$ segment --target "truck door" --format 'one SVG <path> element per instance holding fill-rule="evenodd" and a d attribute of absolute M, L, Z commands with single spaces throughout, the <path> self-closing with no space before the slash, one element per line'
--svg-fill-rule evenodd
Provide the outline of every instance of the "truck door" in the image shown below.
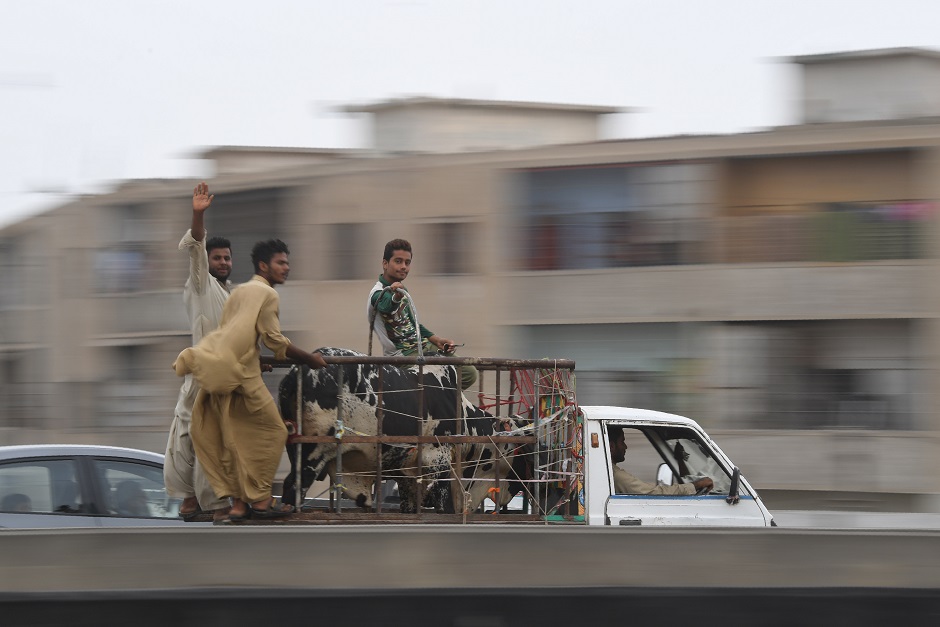
<path fill-rule="evenodd" d="M 744 482 L 740 483 L 738 500 L 734 505 L 727 502 L 733 469 L 727 459 L 715 449 L 704 435 L 686 427 L 647 425 L 640 426 L 608 424 L 606 428 L 610 455 L 608 469 L 610 492 L 605 511 L 607 524 L 618 526 L 680 525 L 721 526 L 764 526 L 769 524 L 763 510 Z M 712 480 L 713 488 L 697 493 L 693 482 L 706 477 Z M 661 475 L 673 480 L 664 484 L 656 480 L 663 463 L 669 469 Z M 621 429 L 624 435 L 621 445 L 617 433 Z"/>

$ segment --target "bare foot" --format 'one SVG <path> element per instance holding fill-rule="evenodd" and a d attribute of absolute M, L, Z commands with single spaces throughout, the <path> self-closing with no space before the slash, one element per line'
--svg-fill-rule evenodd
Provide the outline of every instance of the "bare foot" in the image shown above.
<path fill-rule="evenodd" d="M 259 511 L 265 511 L 269 509 L 274 503 L 274 496 L 268 498 L 251 504 L 251 509 Z"/>
<path fill-rule="evenodd" d="M 181 504 L 179 510 L 180 515 L 185 515 L 193 513 L 199 511 L 199 505 L 196 496 L 189 496 L 184 499 Z"/>
<path fill-rule="evenodd" d="M 275 504 L 275 498 L 271 497 L 260 501 L 252 503 L 251 508 L 252 517 L 264 519 L 271 518 L 280 518 L 294 513 L 294 507 L 285 503 Z M 265 507 L 258 507 L 263 504 Z"/>
<path fill-rule="evenodd" d="M 248 516 L 249 508 L 247 503 L 241 499 L 233 498 L 232 501 L 233 504 L 228 513 L 229 517 L 244 518 Z"/>

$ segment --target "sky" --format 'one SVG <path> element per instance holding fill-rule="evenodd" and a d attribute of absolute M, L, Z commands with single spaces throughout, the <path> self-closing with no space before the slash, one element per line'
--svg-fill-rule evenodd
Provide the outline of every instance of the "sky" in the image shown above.
<path fill-rule="evenodd" d="M 222 145 L 351 148 L 368 146 L 367 127 L 360 116 L 342 113 L 339 107 L 413 95 L 617 106 L 633 111 L 612 116 L 602 126 L 605 138 L 739 132 L 797 122 L 800 73 L 787 57 L 827 52 L 908 46 L 940 49 L 940 2 L 897 0 L 323 0 L 261 2 L 257 0 L 0 0 L 0 227 L 61 203 L 78 194 L 104 193 L 126 179 L 210 177 L 212 167 L 198 156 L 207 148 Z"/>

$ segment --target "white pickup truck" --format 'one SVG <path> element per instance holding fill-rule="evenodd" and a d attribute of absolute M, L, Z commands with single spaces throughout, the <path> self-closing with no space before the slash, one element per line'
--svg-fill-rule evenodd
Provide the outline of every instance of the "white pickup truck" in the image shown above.
<path fill-rule="evenodd" d="M 648 410 L 617 407 L 581 406 L 580 410 L 583 420 L 583 505 L 585 522 L 590 525 L 636 526 L 640 525 L 775 526 L 772 516 L 756 492 L 730 460 L 695 421 L 680 416 Z M 622 429 L 627 443 L 626 460 L 618 466 L 639 475 L 643 470 L 650 478 L 649 484 L 670 485 L 690 482 L 705 477 L 712 478 L 713 487 L 705 493 L 692 495 L 647 494 L 618 494 L 615 485 L 611 446 L 608 431 Z"/>
<path fill-rule="evenodd" d="M 688 526 L 759 527 L 776 526 L 772 515 L 739 470 L 695 421 L 681 416 L 649 410 L 618 407 L 568 405 L 563 409 L 545 417 L 539 439 L 542 446 L 543 475 L 521 481 L 522 488 L 500 512 L 494 512 L 495 504 L 488 500 L 482 506 L 485 515 L 478 513 L 461 518 L 462 522 L 472 524 L 481 522 L 506 524 L 539 521 L 549 524 L 604 526 Z M 626 459 L 617 464 L 612 437 L 624 435 Z M 618 489 L 615 474 L 632 473 L 631 489 Z M 444 515 L 429 514 L 422 517 L 424 522 L 453 522 Z M 707 477 L 712 484 L 698 491 L 690 484 Z M 342 514 L 348 522 L 360 522 L 362 514 Z M 495 488 L 506 493 L 506 477 Z M 551 449 L 558 453 L 553 460 L 544 460 Z M 384 512 L 394 510 L 394 502 L 386 502 Z M 389 521 L 398 521 L 400 515 L 390 514 Z"/>
<path fill-rule="evenodd" d="M 345 520 L 448 522 L 532 522 L 591 525 L 774 526 L 773 517 L 739 470 L 694 420 L 649 410 L 579 405 L 575 396 L 574 362 L 562 360 L 518 360 L 490 358 L 367 356 L 343 349 L 332 349 L 325 357 L 330 368 L 304 375 L 300 369 L 281 380 L 282 415 L 297 415 L 294 425 L 304 425 L 292 435 L 295 485 L 301 485 L 301 476 L 329 475 L 330 505 L 318 507 L 327 515 L 345 516 Z M 459 391 L 459 366 L 472 363 L 481 372 L 474 406 Z M 387 500 L 392 477 L 403 489 L 399 508 Z M 420 495 L 434 491 L 433 514 L 427 518 L 428 501 Z M 305 500 L 299 517 L 316 509 Z M 305 466 L 299 460 L 320 460 L 318 467 Z M 297 501 L 297 491 L 285 489 L 285 494 Z M 461 407 L 458 420 L 451 419 L 457 407 Z"/>

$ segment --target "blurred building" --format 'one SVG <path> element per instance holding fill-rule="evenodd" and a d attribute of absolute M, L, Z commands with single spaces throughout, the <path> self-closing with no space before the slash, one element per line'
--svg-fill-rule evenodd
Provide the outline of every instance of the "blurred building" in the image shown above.
<path fill-rule="evenodd" d="M 284 332 L 305 348 L 328 345 L 367 350 L 366 297 L 380 270 L 383 244 L 396 236 L 411 240 L 416 253 L 409 283 L 427 327 L 465 344 L 461 355 L 575 358 L 580 402 L 652 408 L 684 414 L 701 421 L 774 507 L 931 511 L 939 510 L 940 320 L 936 282 L 940 182 L 940 97 L 933 93 L 940 55 L 927 50 L 900 49 L 792 58 L 804 70 L 804 119 L 798 124 L 753 133 L 598 141 L 598 117 L 622 110 L 604 107 L 414 98 L 348 108 L 372 116 L 374 149 L 363 151 L 221 147 L 207 152 L 218 168 L 209 185 L 216 198 L 207 218 L 209 233 L 232 239 L 237 283 L 251 276 L 248 254 L 254 241 L 279 236 L 291 245 L 292 278 L 280 290 Z M 175 246 L 190 223 L 192 181 L 132 181 L 110 194 L 86 197 L 0 231 L 0 251 L 5 269 L 0 297 L 0 442 L 91 441 L 162 450 L 179 384 L 169 365 L 190 339 L 180 296 L 188 259 Z"/>

